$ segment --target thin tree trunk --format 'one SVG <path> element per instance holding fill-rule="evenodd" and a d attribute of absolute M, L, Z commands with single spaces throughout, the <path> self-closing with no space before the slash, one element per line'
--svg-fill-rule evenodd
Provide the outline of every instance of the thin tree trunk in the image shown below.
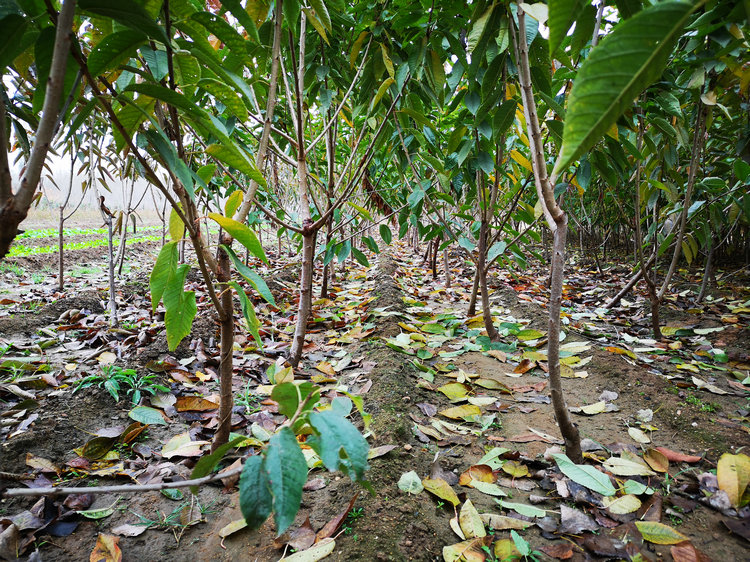
<path fill-rule="evenodd" d="M 476 315 L 476 307 L 477 297 L 479 289 L 480 277 L 480 269 L 481 268 L 477 267 L 475 272 L 471 295 L 469 305 L 467 312 L 468 316 L 471 317 Z"/>
<path fill-rule="evenodd" d="M 445 285 L 446 288 L 451 288 L 451 276 L 450 272 L 449 263 L 448 248 L 443 249 L 443 254 Z"/>
<path fill-rule="evenodd" d="M 642 168 L 641 161 L 637 159 L 636 163 L 635 184 L 635 240 L 636 258 L 639 264 L 642 276 L 646 283 L 651 307 L 651 318 L 653 335 L 656 340 L 662 340 L 662 335 L 660 329 L 659 315 L 661 300 L 657 294 L 655 286 L 647 271 L 643 253 L 643 240 L 640 215 L 641 203 L 640 191 L 641 191 L 640 181 Z M 639 124 L 638 129 L 637 148 L 640 153 L 643 143 L 644 127 L 642 115 L 639 114 L 638 119 Z"/>
<path fill-rule="evenodd" d="M 561 379 L 559 334 L 560 330 L 560 318 L 565 258 L 565 246 L 567 230 L 567 216 L 563 213 L 562 217 L 558 220 L 553 239 L 553 253 L 551 267 L 551 279 L 549 308 L 548 361 L 551 397 L 556 419 L 565 443 L 567 456 L 575 463 L 582 463 L 583 459 L 578 428 L 572 423 L 563 392 Z"/>
<path fill-rule="evenodd" d="M 699 99 L 698 103 L 691 157 L 690 168 L 687 183 L 686 192 L 680 217 L 679 229 L 673 254 L 669 269 L 666 275 L 658 294 L 660 302 L 662 300 L 671 281 L 677 266 L 681 254 L 682 242 L 684 238 L 686 227 L 687 217 L 698 168 L 701 158 L 705 128 L 705 123 L 707 108 Z"/>
<path fill-rule="evenodd" d="M 555 200 L 554 191 L 555 178 L 548 177 L 539 123 L 532 89 L 527 46 L 524 35 L 518 33 L 511 20 L 511 28 L 517 63 L 525 116 L 530 144 L 533 169 L 538 196 L 542 204 L 544 215 L 553 233 L 553 254 L 552 258 L 549 308 L 548 361 L 551 397 L 556 419 L 566 447 L 566 454 L 575 463 L 583 463 L 578 428 L 572 423 L 563 392 L 562 387 L 559 351 L 560 317 L 565 257 L 565 242 L 567 231 L 567 215 Z M 523 9 L 518 9 L 518 29 L 525 29 L 525 13 Z"/>
<path fill-rule="evenodd" d="M 113 229 L 112 220 L 113 216 L 110 210 L 106 206 L 104 196 L 99 196 L 100 211 L 108 230 L 108 262 L 109 284 L 109 301 L 108 306 L 110 317 L 110 325 L 115 328 L 118 324 L 116 298 L 115 294 L 116 288 L 115 281 L 113 243 Z M 93 162 L 90 162 L 90 168 L 93 168 Z"/>
<path fill-rule="evenodd" d="M 297 367 L 300 361 L 304 344 L 307 327 L 307 323 L 312 309 L 312 282 L 313 264 L 315 240 L 315 233 L 308 233 L 303 236 L 303 243 L 301 261 L 300 285 L 299 300 L 296 324 L 289 359 L 290 364 L 294 367 Z"/>
<path fill-rule="evenodd" d="M 487 251 L 488 225 L 486 220 L 481 220 L 478 250 L 477 275 L 478 276 L 482 302 L 482 311 L 485 328 L 488 336 L 492 341 L 498 341 L 499 335 L 494 325 L 491 309 L 488 286 L 486 262 Z"/>
<path fill-rule="evenodd" d="M 233 391 L 232 387 L 233 377 L 234 320 L 232 290 L 228 283 L 231 279 L 231 271 L 229 257 L 225 251 L 221 250 L 217 262 L 217 280 L 220 284 L 221 298 L 221 304 L 224 316 L 220 316 L 220 365 L 219 369 L 220 383 L 220 402 L 219 421 L 216 433 L 212 442 L 212 452 L 227 442 L 231 429 L 231 418 L 233 406 Z M 229 242 L 226 235 L 224 243 Z"/>
<path fill-rule="evenodd" d="M 696 299 L 696 303 L 701 303 L 704 299 L 710 285 L 710 280 L 713 275 L 713 258 L 715 247 L 713 237 L 712 235 L 709 240 L 709 250 L 706 259 L 705 269 L 699 293 Z"/>

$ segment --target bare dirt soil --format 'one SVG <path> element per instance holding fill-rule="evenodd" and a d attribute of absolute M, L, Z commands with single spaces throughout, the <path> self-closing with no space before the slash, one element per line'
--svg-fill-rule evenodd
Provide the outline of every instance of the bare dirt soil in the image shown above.
<path fill-rule="evenodd" d="M 176 435 L 187 432 L 193 441 L 211 440 L 216 411 L 163 409 L 168 425 L 150 425 L 130 446 L 112 449 L 111 458 L 85 459 L 79 450 L 94 437 L 116 435 L 131 423 L 128 395 L 115 402 L 106 389 L 95 386 L 73 392 L 79 381 L 109 364 L 155 375 L 174 397 L 197 396 L 213 400 L 217 389 L 217 327 L 199 277 L 189 278 L 190 288 L 199 292 L 199 312 L 193 331 L 173 353 L 166 346 L 161 315 L 149 312 L 148 275 L 157 245 L 147 243 L 130 249 L 131 272 L 119 282 L 120 328 L 110 329 L 104 310 L 107 292 L 101 248 L 69 253 L 71 263 L 99 268 L 99 272 L 71 279 L 66 292 L 58 293 L 52 276 L 40 284 L 30 280 L 31 272 L 53 262 L 27 258 L 24 277 L 1 276 L 0 297 L 13 301 L 0 306 L 0 339 L 6 359 L 25 360 L 28 367 L 0 370 L 0 489 L 54 485 L 79 486 L 82 493 L 64 498 L 0 498 L 0 531 L 14 524 L 19 536 L 0 539 L 0 559 L 14 543 L 28 560 L 87 560 L 101 534 L 116 537 L 125 560 L 279 560 L 307 528 L 314 533 L 340 515 L 333 560 L 442 560 L 444 547 L 461 542 L 450 521 L 469 499 L 479 513 L 494 513 L 531 526 L 521 533 L 542 560 L 564 557 L 573 560 L 640 558 L 648 560 L 675 559 L 671 546 L 644 541 L 633 521 L 660 521 L 682 534 L 710 560 L 744 560 L 748 541 L 736 530 L 747 524 L 748 511 L 711 501 L 710 481 L 721 454 L 748 451 L 748 389 L 733 373 L 747 373 L 749 311 L 741 305 L 750 297 L 745 280 L 729 276 L 707 304 L 697 307 L 688 293 L 674 298 L 665 308 L 664 322 L 674 329 L 666 343 L 649 341 L 643 296 L 638 292 L 609 314 L 599 310 L 611 280 L 573 267 L 566 286 L 564 310 L 570 369 L 564 388 L 570 408 L 595 407 L 573 415 L 586 444 L 587 463 L 598 466 L 611 455 L 642 453 L 660 446 L 700 460 L 670 463 L 667 474 L 612 478 L 620 486 L 627 478 L 651 487 L 639 511 L 617 515 L 602 507 L 601 496 L 563 477 L 551 457 L 560 438 L 552 413 L 545 369 L 546 298 L 543 269 L 493 276 L 492 305 L 496 325 L 505 330 L 500 342 L 487 342 L 480 319 L 465 315 L 472 273 L 458 255 L 452 260 L 452 285 L 434 279 L 419 257 L 400 244 L 366 268 L 346 264 L 328 298 L 317 301 L 304 365 L 295 376 L 320 381 L 325 396 L 338 396 L 342 387 L 361 397 L 373 420 L 367 432 L 371 447 L 393 447 L 371 461 L 368 476 L 377 494 L 372 496 L 340 474 L 313 470 L 294 526 L 279 538 L 270 519 L 257 531 L 227 532 L 227 526 L 241 519 L 235 480 L 170 497 L 159 493 L 89 495 L 87 486 L 186 480 L 198 457 L 164 457 L 163 445 Z M 249 337 L 237 324 L 235 432 L 256 436 L 258 426 L 273 430 L 279 419 L 272 403 L 252 391 L 268 381 L 265 370 L 287 348 L 293 319 L 297 269 L 291 259 L 265 274 L 280 308 L 259 307 L 266 354 L 248 350 Z M 507 449 L 492 477 L 506 496 L 491 496 L 458 480 L 496 446 Z M 458 507 L 425 491 L 411 495 L 399 490 L 398 479 L 412 470 L 421 478 L 442 479 L 458 494 Z M 465 383 L 482 406 L 480 418 L 455 418 L 439 414 L 456 405 L 439 388 L 452 383 Z M 595 532 L 565 529 L 562 509 L 578 509 L 596 523 Z M 545 518 L 530 517 L 498 504 L 499 499 L 545 509 Z M 508 528 L 487 526 L 499 541 L 510 538 Z M 321 378 L 326 363 L 340 367 L 333 379 Z M 539 338 L 519 339 L 518 330 L 538 330 Z M 247 448 L 233 451 L 224 465 L 246 456 Z M 710 362 L 715 349 L 726 351 L 726 362 Z M 647 442 L 635 440 L 629 430 L 636 428 Z M 91 518 L 91 510 L 106 509 L 101 519 Z"/>

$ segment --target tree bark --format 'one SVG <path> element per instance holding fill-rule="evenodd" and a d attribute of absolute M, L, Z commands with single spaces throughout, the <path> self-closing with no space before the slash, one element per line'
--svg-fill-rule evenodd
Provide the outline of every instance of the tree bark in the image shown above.
<path fill-rule="evenodd" d="M 565 243 L 567 231 L 567 216 L 554 197 L 554 178 L 548 176 L 540 129 L 532 88 L 528 54 L 528 47 L 523 33 L 518 33 L 511 21 L 511 35 L 514 45 L 527 127 L 531 150 L 532 163 L 538 198 L 541 202 L 544 215 L 553 233 L 553 253 L 552 258 L 549 309 L 548 358 L 551 398 L 557 422 L 565 443 L 567 456 L 575 463 L 581 463 L 583 460 L 578 429 L 571 421 L 562 389 L 559 349 L 560 317 L 565 257 Z M 523 9 L 518 8 L 518 29 L 525 29 L 525 14 Z"/>
<path fill-rule="evenodd" d="M 475 272 L 470 299 L 469 306 L 467 311 L 467 315 L 471 317 L 476 315 L 476 306 L 477 298 L 479 290 L 480 277 L 480 269 L 481 268 L 477 267 Z"/>
<path fill-rule="evenodd" d="M 219 368 L 220 384 L 220 398 L 219 421 L 216 433 L 212 442 L 212 452 L 227 442 L 231 431 L 231 418 L 233 406 L 233 357 L 234 335 L 234 320 L 232 290 L 228 283 L 231 279 L 231 272 L 229 256 L 224 250 L 220 250 L 217 265 L 217 280 L 220 284 L 221 300 L 223 315 L 219 317 L 220 325 L 220 364 Z M 230 242 L 225 234 L 223 243 Z"/>
<path fill-rule="evenodd" d="M 70 46 L 76 0 L 64 0 L 58 18 L 49 76 L 46 86 L 45 99 L 33 147 L 17 192 L 13 194 L 7 157 L 8 137 L 5 128 L 5 99 L 0 100 L 0 145 L 0 212 L 0 261 L 6 256 L 18 232 L 18 226 L 26 217 L 39 183 L 43 166 L 57 127 L 65 75 L 66 65 Z"/>

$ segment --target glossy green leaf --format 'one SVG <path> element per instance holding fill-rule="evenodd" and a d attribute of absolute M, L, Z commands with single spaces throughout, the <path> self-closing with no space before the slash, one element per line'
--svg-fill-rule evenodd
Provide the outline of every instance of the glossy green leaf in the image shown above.
<path fill-rule="evenodd" d="M 367 258 L 363 252 L 353 246 L 351 250 L 355 260 L 365 267 L 369 267 L 369 262 Z"/>
<path fill-rule="evenodd" d="M 579 70 L 569 97 L 566 114 L 563 145 L 553 173 L 558 174 L 565 169 L 582 154 L 591 148 L 610 127 L 641 91 L 661 75 L 675 41 L 695 7 L 691 2 L 667 1 L 646 8 L 630 19 L 621 23 L 594 48 Z"/>
<path fill-rule="evenodd" d="M 611 496 L 615 495 L 616 491 L 608 476 L 594 467 L 589 465 L 580 465 L 574 464 L 565 454 L 556 454 L 552 455 L 558 466 L 563 474 L 575 482 L 605 496 Z"/>
<path fill-rule="evenodd" d="M 307 463 L 294 434 L 289 427 L 282 427 L 269 441 L 265 457 L 265 469 L 268 475 L 269 486 L 273 497 L 273 508 L 277 534 L 281 534 L 292 524 L 301 504 L 302 488 L 307 478 Z"/>
<path fill-rule="evenodd" d="M 328 10 L 323 0 L 309 0 L 310 4 L 315 11 L 315 14 L 324 27 L 329 33 L 332 32 L 332 25 L 331 18 L 329 14 Z"/>
<path fill-rule="evenodd" d="M 572 25 L 577 19 L 586 3 L 584 0 L 548 0 L 548 17 L 547 24 L 549 28 L 549 39 L 548 43 L 550 56 L 553 56 L 555 52 L 565 38 Z"/>
<path fill-rule="evenodd" d="M 112 19 L 130 29 L 144 33 L 150 37 L 164 43 L 168 41 L 164 28 L 157 24 L 144 8 L 138 3 L 132 0 L 118 0 L 114 3 L 110 0 L 79 0 L 78 7 L 84 11 Z"/>
<path fill-rule="evenodd" d="M 317 434 L 317 438 L 310 443 L 319 455 L 325 466 L 331 471 L 340 470 L 348 473 L 353 480 L 363 481 L 364 473 L 368 469 L 367 458 L 369 447 L 367 442 L 352 423 L 330 410 L 310 413 L 309 422 Z"/>
<path fill-rule="evenodd" d="M 197 84 L 201 77 L 201 69 L 200 64 L 194 56 L 188 53 L 180 52 L 173 55 L 176 84 L 182 87 L 192 86 Z"/>
<path fill-rule="evenodd" d="M 382 239 L 386 245 L 390 245 L 392 238 L 392 234 L 390 228 L 385 224 L 381 224 L 379 228 L 380 235 Z"/>
<path fill-rule="evenodd" d="M 134 53 L 137 48 L 147 40 L 147 36 L 139 31 L 129 30 L 124 30 L 108 35 L 96 44 L 88 58 L 88 66 L 89 70 L 93 76 L 97 76 L 116 67 L 120 63 L 127 60 Z"/>
<path fill-rule="evenodd" d="M 232 249 L 222 244 L 221 248 L 227 252 L 234 266 L 237 270 L 269 304 L 276 306 L 274 298 L 270 290 L 264 280 L 257 273 L 247 266 L 240 260 Z"/>
<path fill-rule="evenodd" d="M 229 450 L 237 446 L 246 439 L 243 435 L 233 439 L 217 448 L 211 453 L 200 458 L 191 472 L 190 480 L 204 477 L 212 473 L 218 464 L 224 457 Z M 199 486 L 191 486 L 190 490 L 194 494 L 198 494 Z"/>
<path fill-rule="evenodd" d="M 189 268 L 188 263 L 178 266 L 175 273 L 168 280 L 163 295 L 166 310 L 164 322 L 167 334 L 167 341 L 169 350 L 174 351 L 182 339 L 188 335 L 192 328 L 192 323 L 197 311 L 196 297 L 194 291 L 184 291 L 184 284 Z"/>
<path fill-rule="evenodd" d="M 243 37 L 226 21 L 218 15 L 207 12 L 196 12 L 190 18 L 201 25 L 228 47 L 229 51 L 235 54 L 246 54 L 247 50 L 246 43 Z"/>
<path fill-rule="evenodd" d="M 260 323 L 257 317 L 253 306 L 243 288 L 236 281 L 232 281 L 228 284 L 235 289 L 240 300 L 242 311 L 246 321 L 248 329 L 259 347 L 262 347 L 262 342 L 260 338 L 259 331 Z"/>
<path fill-rule="evenodd" d="M 229 86 L 224 82 L 210 78 L 204 78 L 199 81 L 197 85 L 205 90 L 215 97 L 223 104 L 242 122 L 246 121 L 248 117 L 248 111 L 239 95 Z"/>
<path fill-rule="evenodd" d="M 20 13 L 13 13 L 5 16 L 0 22 L 0 33 L 3 39 L 0 43 L 0 69 L 8 66 L 24 49 L 23 37 L 28 28 L 28 23 Z"/>
<path fill-rule="evenodd" d="M 257 237 L 248 226 L 233 219 L 229 218 L 217 213 L 209 213 L 208 216 L 245 247 L 251 254 L 260 259 L 265 263 L 269 263 L 266 257 L 263 249 Z"/>
<path fill-rule="evenodd" d="M 145 406 L 137 406 L 131 410 L 128 414 L 130 418 L 145 425 L 167 425 L 167 423 L 159 410 Z"/>
<path fill-rule="evenodd" d="M 228 146 L 224 144 L 212 144 L 206 148 L 206 153 L 216 158 L 222 162 L 246 175 L 265 188 L 266 182 L 262 175 L 244 152 L 233 146 Z"/>
<path fill-rule="evenodd" d="M 293 417 L 299 406 L 300 402 L 305 401 L 311 394 L 315 393 L 308 401 L 303 411 L 310 411 L 319 400 L 320 389 L 310 382 L 305 382 L 298 384 L 288 382 L 275 385 L 271 394 L 271 398 L 279 404 L 279 412 L 289 418 Z"/>
<path fill-rule="evenodd" d="M 244 28 L 248 35 L 258 42 L 259 38 L 256 24 L 250 16 L 248 12 L 251 9 L 249 5 L 247 10 L 243 7 L 239 0 L 221 0 L 222 6 L 230 11 L 230 12 Z M 259 1 L 258 4 L 263 5 Z"/>
<path fill-rule="evenodd" d="M 265 466 L 265 459 L 260 455 L 253 455 L 246 460 L 239 481 L 239 502 L 241 511 L 250 529 L 257 529 L 264 523 L 270 514 L 273 506 L 273 498 L 270 488 L 270 484 Z"/>
<path fill-rule="evenodd" d="M 150 286 L 152 309 L 155 312 L 158 305 L 162 298 L 166 286 L 169 279 L 176 271 L 179 255 L 176 242 L 169 242 L 164 245 L 160 251 L 150 277 L 149 285 Z"/>

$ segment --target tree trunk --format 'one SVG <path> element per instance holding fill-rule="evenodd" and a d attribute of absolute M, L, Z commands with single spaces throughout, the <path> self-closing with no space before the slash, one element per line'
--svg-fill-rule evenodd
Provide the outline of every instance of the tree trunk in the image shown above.
<path fill-rule="evenodd" d="M 451 276 L 450 272 L 449 263 L 448 248 L 443 249 L 443 255 L 445 283 L 445 288 L 451 288 Z"/>
<path fill-rule="evenodd" d="M 556 420 L 561 431 L 565 444 L 567 456 L 575 463 L 582 463 L 583 461 L 578 428 L 571 421 L 562 388 L 560 360 L 559 354 L 560 348 L 559 336 L 560 330 L 560 318 L 565 257 L 565 246 L 567 230 L 567 216 L 563 213 L 562 217 L 556 221 L 557 225 L 553 238 L 549 311 L 548 352 L 548 360 L 551 398 L 553 405 Z"/>
<path fill-rule="evenodd" d="M 499 340 L 499 335 L 494 325 L 489 296 L 486 261 L 487 251 L 488 226 L 486 218 L 486 214 L 483 213 L 483 220 L 481 220 L 478 250 L 477 273 L 481 293 L 483 318 L 488 337 L 493 341 Z"/>
<path fill-rule="evenodd" d="M 294 367 L 298 366 L 302 355 L 307 327 L 307 323 L 311 312 L 312 304 L 312 282 L 313 264 L 315 241 L 315 233 L 304 233 L 301 261 L 300 286 L 298 309 L 295 329 L 289 359 L 290 364 Z"/>
<path fill-rule="evenodd" d="M 710 285 L 710 281 L 713 274 L 713 258 L 715 247 L 712 236 L 709 240 L 709 250 L 706 259 L 704 274 L 699 293 L 696 299 L 696 303 L 701 303 L 704 299 Z"/>
<path fill-rule="evenodd" d="M 234 335 L 234 320 L 232 290 L 228 283 L 231 279 L 231 273 L 229 255 L 221 249 L 217 264 L 217 279 L 221 292 L 221 304 L 224 316 L 220 316 L 220 365 L 219 369 L 220 383 L 220 406 L 218 427 L 212 443 L 212 452 L 220 446 L 227 443 L 231 429 L 231 418 L 233 406 L 233 357 Z"/>
<path fill-rule="evenodd" d="M 476 307 L 477 297 L 479 289 L 480 277 L 480 269 L 478 266 L 475 272 L 474 278 L 467 315 L 471 317 L 476 315 Z"/>

